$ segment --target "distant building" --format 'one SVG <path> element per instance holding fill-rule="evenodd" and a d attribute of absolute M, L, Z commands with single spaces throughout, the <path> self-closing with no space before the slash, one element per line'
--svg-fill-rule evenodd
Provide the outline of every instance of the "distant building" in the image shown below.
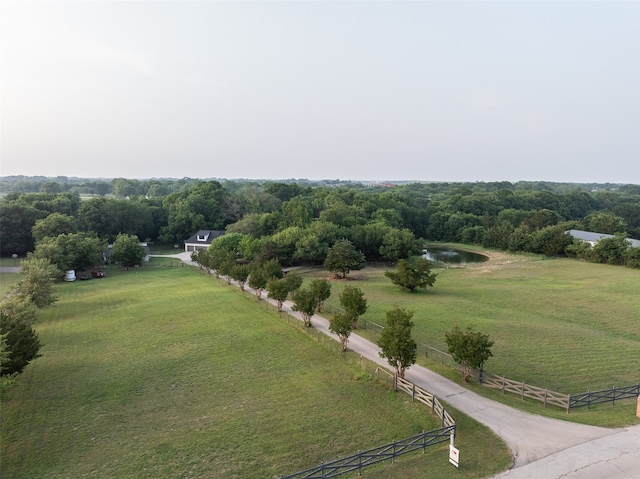
<path fill-rule="evenodd" d="M 208 248 L 211 244 L 213 240 L 223 235 L 226 232 L 223 230 L 200 230 L 194 235 L 188 239 L 184 241 L 185 251 L 190 252 L 195 251 L 199 249 L 204 249 Z"/>
<path fill-rule="evenodd" d="M 572 229 L 564 232 L 574 238 L 575 238 L 589 243 L 592 247 L 599 241 L 604 238 L 612 238 L 615 236 L 610 234 L 598 233 Z M 626 240 L 630 242 L 632 247 L 640 248 L 640 240 L 626 238 Z"/>

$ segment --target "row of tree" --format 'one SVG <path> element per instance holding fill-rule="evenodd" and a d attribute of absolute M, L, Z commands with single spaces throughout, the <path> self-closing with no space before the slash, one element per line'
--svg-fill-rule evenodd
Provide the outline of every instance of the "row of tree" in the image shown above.
<path fill-rule="evenodd" d="M 267 296 L 275 301 L 279 313 L 288 297 L 293 301 L 292 310 L 300 313 L 306 327 L 312 327 L 312 315 L 322 312 L 323 303 L 331 296 L 331 285 L 329 281 L 315 278 L 304 288 L 302 278 L 291 271 L 285 276 L 277 258 L 246 263 L 239 253 L 239 245 L 242 241 L 242 237 L 230 235 L 217 238 L 208 249 L 196 250 L 191 256 L 192 260 L 217 277 L 225 276 L 229 285 L 234 280 L 243 291 L 247 282 L 254 291 L 259 301 L 264 290 Z M 413 312 L 396 306 L 386 313 L 387 324 L 380 336 L 378 345 L 381 349 L 381 357 L 385 358 L 400 377 L 404 378 L 406 369 L 416 362 L 417 345 L 411 334 Z M 490 348 L 493 344 L 486 335 L 469 330 L 463 332 L 457 327 L 445 336 L 450 352 L 461 368 L 463 381 L 467 380 L 473 369 L 481 367 L 491 355 Z M 347 284 L 339 295 L 342 311 L 335 313 L 330 320 L 329 330 L 338 336 L 343 351 L 346 351 L 350 335 L 357 327 L 359 318 L 368 310 L 367 299 L 359 288 Z M 399 261 L 398 271 L 387 271 L 385 275 L 408 292 L 434 285 L 436 275 L 431 272 L 430 263 L 422 257 Z M 359 264 L 360 254 L 348 240 L 341 240 L 330 249 L 324 266 L 331 272 L 341 272 L 343 279 L 351 269 L 360 269 L 363 265 Z M 354 264 L 354 254 L 358 260 Z"/>
<path fill-rule="evenodd" d="M 21 262 L 22 268 L 20 280 L 3 299 L 0 305 L 0 373 L 3 383 L 21 372 L 29 362 L 38 357 L 41 344 L 34 327 L 39 310 L 54 303 L 56 299 L 53 293 L 53 284 L 57 274 L 56 268 L 46 259 L 31 257 Z"/>
<path fill-rule="evenodd" d="M 399 260 L 420 252 L 424 241 L 444 241 L 483 245 L 487 247 L 552 255 L 564 254 L 573 241 L 563 233 L 570 228 L 635 237 L 640 237 L 640 195 L 632 188 L 622 191 L 571 191 L 560 193 L 518 189 L 500 184 L 478 190 L 478 185 L 448 187 L 444 184 L 407 184 L 388 189 L 366 188 L 361 185 L 334 188 L 301 186 L 295 183 L 224 183 L 205 181 L 162 197 L 131 196 L 127 199 L 101 197 L 82 201 L 72 193 L 45 193 L 9 194 L 0 203 L 0 242 L 3 255 L 22 254 L 34 250 L 36 241 L 45 235 L 54 237 L 63 233 L 94 233 L 101 240 L 113 242 L 119 233 L 136 236 L 142 240 L 178 243 L 202 229 L 224 230 L 245 236 L 246 254 L 275 254 L 284 265 L 306 262 L 323 264 L 329 250 L 338 240 L 347 239 L 369 260 Z M 632 257 L 621 263 L 637 266 Z"/>

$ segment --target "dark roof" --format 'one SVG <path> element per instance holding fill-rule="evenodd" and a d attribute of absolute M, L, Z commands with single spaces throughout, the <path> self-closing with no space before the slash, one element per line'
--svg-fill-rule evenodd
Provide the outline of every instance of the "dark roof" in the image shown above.
<path fill-rule="evenodd" d="M 215 239 L 225 234 L 225 230 L 199 230 L 195 235 L 184 241 L 185 244 L 189 244 L 210 245 L 213 239 Z"/>

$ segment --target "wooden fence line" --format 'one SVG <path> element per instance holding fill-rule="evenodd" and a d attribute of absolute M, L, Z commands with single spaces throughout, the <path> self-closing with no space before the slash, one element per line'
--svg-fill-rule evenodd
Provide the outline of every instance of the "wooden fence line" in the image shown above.
<path fill-rule="evenodd" d="M 455 426 L 456 424 L 454 420 L 437 398 L 437 397 L 420 387 L 396 375 L 395 380 L 396 390 L 401 390 L 412 396 L 412 400 L 416 400 L 426 405 L 431 408 L 432 413 L 441 419 L 441 426 L 444 427 Z"/>
<path fill-rule="evenodd" d="M 587 407 L 588 408 L 592 405 L 608 402 L 612 402 L 615 406 L 615 401 L 624 399 L 640 397 L 640 382 L 635 385 L 620 387 L 613 387 L 609 389 L 597 391 L 590 391 L 586 393 L 578 394 L 569 396 L 569 408 Z"/>
<path fill-rule="evenodd" d="M 527 398 L 543 403 L 544 407 L 551 405 L 565 409 L 569 413 L 571 409 L 608 402 L 615 404 L 615 401 L 640 396 L 640 390 L 638 385 L 615 387 L 605 390 L 571 395 L 549 390 L 548 388 L 542 388 L 496 375 L 487 371 L 474 370 L 474 376 L 482 386 L 501 390 L 502 392 L 519 395 L 523 399 Z M 435 359 L 441 364 L 453 367 L 458 367 L 450 354 L 423 343 L 417 343 L 418 351 L 431 359 Z M 365 329 L 374 330 L 375 334 L 379 334 L 384 327 L 372 321 L 360 318 L 359 322 Z"/>
<path fill-rule="evenodd" d="M 520 395 L 522 399 L 527 398 L 539 401 L 543 403 L 545 408 L 549 404 L 557 406 L 569 410 L 569 395 L 530 385 L 523 382 L 514 381 L 507 378 L 484 371 L 478 381 L 483 385 L 490 388 L 499 389 L 504 393 L 510 393 Z"/>
<path fill-rule="evenodd" d="M 427 447 L 450 441 L 455 432 L 455 425 L 426 432 L 381 446 L 328 462 L 285 476 L 280 476 L 280 479 L 321 479 L 337 477 L 352 472 L 356 472 L 360 475 L 363 468 L 389 460 L 393 462 L 396 457 L 420 450 L 424 453 Z"/>

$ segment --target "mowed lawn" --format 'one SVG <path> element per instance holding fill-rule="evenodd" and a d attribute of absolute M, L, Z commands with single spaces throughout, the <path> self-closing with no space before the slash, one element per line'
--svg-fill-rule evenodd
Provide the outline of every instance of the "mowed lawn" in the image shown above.
<path fill-rule="evenodd" d="M 107 278 L 56 285 L 59 302 L 41 312 L 37 329 L 43 344 L 42 357 L 34 361 L 2 399 L 2 478 L 240 478 L 275 477 L 440 426 L 425 407 L 362 376 L 357 369 L 275 315 L 258 306 L 253 298 L 187 267 L 183 268 L 146 268 L 125 272 L 109 272 Z M 484 477 L 508 466 L 510 458 L 502 442 L 475 422 L 459 432 L 459 443 L 467 446 L 467 477 Z M 427 477 L 448 477 L 446 444 L 402 462 L 421 471 L 420 461 L 444 463 L 443 474 Z M 491 453 L 496 459 L 483 460 Z"/>
<path fill-rule="evenodd" d="M 339 293 L 346 283 L 361 288 L 368 300 L 369 309 L 363 317 L 384 326 L 387 311 L 395 305 L 414 311 L 414 336 L 416 340 L 446 351 L 445 333 L 457 325 L 463 329 L 469 326 L 488 334 L 495 343 L 492 349 L 494 355 L 485 366 L 487 370 L 519 381 L 565 393 L 578 393 L 616 386 L 636 384 L 640 379 L 640 270 L 561 259 L 526 261 L 527 257 L 500 254 L 500 260 L 462 268 L 436 269 L 438 276 L 434 287 L 412 293 L 404 292 L 384 276 L 385 268 L 371 268 L 351 273 L 352 280 L 333 282 L 333 294 L 328 303 L 339 306 Z M 305 277 L 327 275 L 317 272 Z"/>

